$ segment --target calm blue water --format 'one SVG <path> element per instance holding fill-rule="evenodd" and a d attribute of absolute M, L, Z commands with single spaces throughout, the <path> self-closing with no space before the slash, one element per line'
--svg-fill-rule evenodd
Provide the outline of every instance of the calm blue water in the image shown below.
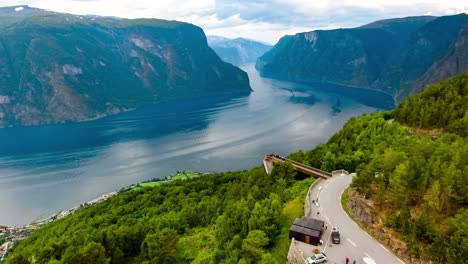
<path fill-rule="evenodd" d="M 0 224 L 24 224 L 62 209 L 69 208 L 133 183 L 157 177 L 164 177 L 179 170 L 190 170 L 209 172 L 245 169 L 261 165 L 262 157 L 267 153 L 273 152 L 284 155 L 300 149 L 307 150 L 325 141 L 332 135 L 351 117 L 374 111 L 393 107 L 393 100 L 385 94 L 362 90 L 349 90 L 338 95 L 336 86 L 309 86 L 262 78 L 249 66 L 244 69 L 248 71 L 254 93 L 245 97 L 228 100 L 220 98 L 208 98 L 193 101 L 173 102 L 146 107 L 133 111 L 95 121 L 76 123 L 41 126 L 8 128 L 0 129 Z"/>

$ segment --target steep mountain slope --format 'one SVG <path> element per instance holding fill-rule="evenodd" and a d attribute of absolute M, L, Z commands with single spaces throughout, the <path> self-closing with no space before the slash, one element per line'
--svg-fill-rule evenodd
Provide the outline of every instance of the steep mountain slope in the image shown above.
<path fill-rule="evenodd" d="M 401 103 L 395 110 L 395 118 L 397 121 L 414 127 L 426 129 L 441 129 L 466 137 L 468 136 L 468 71 L 460 75 L 449 79 L 443 82 L 435 84 L 416 95 L 408 98 Z"/>
<path fill-rule="evenodd" d="M 428 85 L 468 70 L 468 49 L 466 48 L 468 39 L 468 15 L 464 14 L 460 15 L 441 17 L 430 22 L 422 27 L 412 35 L 404 44 L 403 48 L 399 50 L 388 64 L 381 77 L 373 84 L 377 87 L 386 87 L 388 91 L 402 99 L 408 95 L 420 91 Z"/>
<path fill-rule="evenodd" d="M 442 17 L 437 18 L 428 16 L 403 18 L 378 21 L 358 28 L 330 30 L 320 30 L 283 37 L 274 48 L 258 59 L 256 66 L 263 76 L 279 78 L 304 82 L 327 82 L 353 86 L 374 88 L 391 94 L 398 102 L 410 94 L 416 93 L 429 84 L 442 80 L 448 77 L 468 70 L 468 49 L 466 43 L 467 39 L 468 15 L 464 14 Z"/>
<path fill-rule="evenodd" d="M 205 35 L 201 29 L 191 24 L 153 19 L 137 19 L 133 20 L 90 16 L 78 16 L 45 11 L 24 6 L 19 8 L 9 7 L 0 9 L 0 126 L 19 124 L 35 124 L 92 118 L 115 113 L 144 104 L 175 98 L 186 98 L 223 93 L 245 94 L 250 92 L 248 77 L 245 72 L 224 62 L 208 47 Z"/>
<path fill-rule="evenodd" d="M 259 57 L 272 48 L 272 46 L 262 43 L 244 38 L 240 38 L 232 39 L 216 36 L 207 36 L 209 46 L 225 61 L 233 64 L 238 66 L 245 65 L 250 63 L 254 63 Z"/>

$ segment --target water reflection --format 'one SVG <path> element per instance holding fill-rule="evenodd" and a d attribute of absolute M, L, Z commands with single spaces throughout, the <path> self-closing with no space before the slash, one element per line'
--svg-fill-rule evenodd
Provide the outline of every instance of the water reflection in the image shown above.
<path fill-rule="evenodd" d="M 178 170 L 192 170 L 207 172 L 246 169 L 260 165 L 264 153 L 276 152 L 283 155 L 301 149 L 309 149 L 326 140 L 342 126 L 350 117 L 388 107 L 388 96 L 367 91 L 369 97 L 374 99 L 372 106 L 356 101 L 353 95 L 340 94 L 325 87 L 303 85 L 262 78 L 251 67 L 247 67 L 254 92 L 249 96 L 230 99 L 217 97 L 147 106 L 134 111 L 90 122 L 44 126 L 11 128 L 0 130 L 0 224 L 26 223 L 37 217 L 48 215 L 61 209 L 69 208 L 94 198 L 103 193 L 112 191 L 136 182 L 156 177 L 164 177 Z M 380 100 L 381 106 L 375 106 Z"/>

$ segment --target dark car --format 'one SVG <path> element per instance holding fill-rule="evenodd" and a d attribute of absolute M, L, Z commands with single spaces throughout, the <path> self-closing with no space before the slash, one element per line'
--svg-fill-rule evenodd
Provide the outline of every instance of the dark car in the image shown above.
<path fill-rule="evenodd" d="M 335 244 L 340 244 L 340 236 L 339 229 L 337 227 L 333 227 L 331 235 L 332 238 L 332 242 Z"/>

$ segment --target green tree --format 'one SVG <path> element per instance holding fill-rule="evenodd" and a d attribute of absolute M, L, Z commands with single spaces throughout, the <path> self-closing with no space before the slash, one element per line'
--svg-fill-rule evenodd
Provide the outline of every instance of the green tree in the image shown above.
<path fill-rule="evenodd" d="M 278 228 L 281 220 L 282 208 L 279 197 L 278 195 L 273 194 L 268 198 L 261 202 L 257 202 L 253 210 L 252 211 L 250 219 L 248 221 L 248 226 L 250 231 L 255 230 L 262 230 L 269 239 L 273 239 L 277 235 L 279 228 Z"/>
<path fill-rule="evenodd" d="M 269 239 L 263 231 L 258 230 L 254 230 L 249 232 L 248 236 L 242 241 L 242 252 L 243 260 L 247 263 L 257 263 L 261 260 L 263 255 L 265 251 L 265 247 L 269 244 Z"/>
<path fill-rule="evenodd" d="M 166 264 L 175 263 L 176 259 L 176 245 L 178 238 L 177 232 L 172 229 L 166 228 L 154 234 L 148 234 L 142 244 L 141 249 L 143 258 L 150 260 L 156 263 Z"/>
<path fill-rule="evenodd" d="M 448 249 L 448 257 L 452 263 L 457 263 L 462 260 L 466 263 L 468 259 L 468 209 L 462 209 L 455 217 L 451 219 L 452 230 L 452 234 L 448 243 L 449 244 Z"/>
<path fill-rule="evenodd" d="M 94 242 L 89 242 L 81 251 L 81 262 L 78 263 L 84 263 L 103 264 L 110 263 L 110 258 L 107 258 L 106 255 L 105 249 L 101 244 Z"/>
<path fill-rule="evenodd" d="M 336 169 L 336 161 L 337 163 L 336 155 L 333 153 L 329 151 L 327 151 L 324 157 L 321 165 L 321 169 L 325 171 L 332 171 Z"/>
<path fill-rule="evenodd" d="M 288 162 L 284 162 L 280 163 L 275 163 L 275 164 L 271 173 L 271 178 L 275 180 L 276 181 L 279 179 L 285 179 L 287 184 L 287 186 L 291 186 L 294 183 L 297 173 L 292 164 Z"/>
<path fill-rule="evenodd" d="M 266 253 L 262 255 L 262 258 L 260 264 L 278 264 L 278 262 L 270 253 Z"/>

